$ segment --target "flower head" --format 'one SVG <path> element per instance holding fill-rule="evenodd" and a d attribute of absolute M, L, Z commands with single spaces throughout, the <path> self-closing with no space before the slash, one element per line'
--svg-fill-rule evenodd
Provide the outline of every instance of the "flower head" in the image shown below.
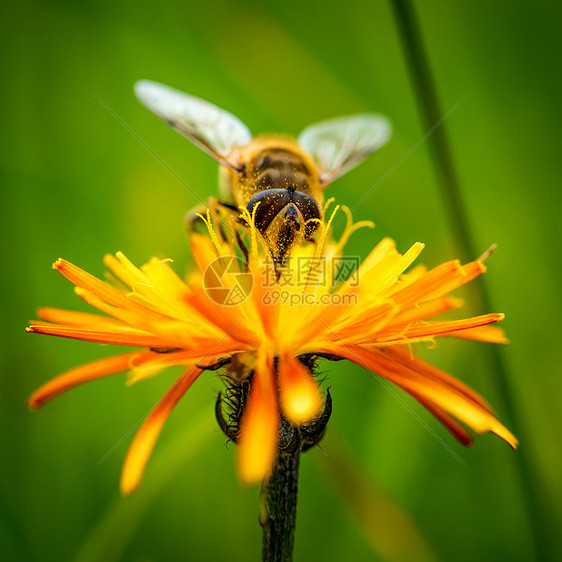
<path fill-rule="evenodd" d="M 182 396 L 205 370 L 231 362 L 228 373 L 238 379 L 251 376 L 250 394 L 242 417 L 238 453 L 238 471 L 242 481 L 249 484 L 267 478 L 277 455 L 281 415 L 294 426 L 308 423 L 320 416 L 323 400 L 316 379 L 301 357 L 345 358 L 400 386 L 434 414 L 463 445 L 473 442 L 467 427 L 478 433 L 493 432 L 515 447 L 518 441 L 497 419 L 489 404 L 466 385 L 414 355 L 411 343 L 432 342 L 438 337 L 453 337 L 505 344 L 503 330 L 489 325 L 504 319 L 502 314 L 490 314 L 458 320 L 435 320 L 440 315 L 463 304 L 448 294 L 486 271 L 481 260 L 462 265 L 456 259 L 426 271 L 421 265 L 407 271 L 425 247 L 417 242 L 402 255 L 388 237 L 379 242 L 355 272 L 340 280 L 343 247 L 351 232 L 365 223 L 353 224 L 347 210 L 349 224 L 338 242 L 330 236 L 331 219 L 322 224 L 317 241 L 294 248 L 286 265 L 271 264 L 247 210 L 245 218 L 250 227 L 247 248 L 237 231 L 231 236 L 208 214 L 203 218 L 209 233 L 191 233 L 190 244 L 198 270 L 185 281 L 174 272 L 168 260 L 153 259 L 138 269 L 121 253 L 104 257 L 114 283 L 105 282 L 64 260 L 58 259 L 53 267 L 75 285 L 75 293 L 99 312 L 94 314 L 49 308 L 39 309 L 39 321 L 31 321 L 27 331 L 103 343 L 130 346 L 135 350 L 81 366 L 51 380 L 34 392 L 27 402 L 31 408 L 38 408 L 59 394 L 86 382 L 128 370 L 130 383 L 149 377 L 170 366 L 183 365 L 186 369 L 145 420 L 130 446 L 122 472 L 121 489 L 126 494 L 137 489 L 164 422 Z M 319 262 L 324 270 L 316 276 Z"/>

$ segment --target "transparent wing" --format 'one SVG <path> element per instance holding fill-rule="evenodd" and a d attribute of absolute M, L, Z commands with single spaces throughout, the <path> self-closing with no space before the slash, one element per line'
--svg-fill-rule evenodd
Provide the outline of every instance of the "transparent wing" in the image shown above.
<path fill-rule="evenodd" d="M 146 80 L 141 80 L 135 84 L 135 93 L 137 97 L 143 104 L 189 140 L 206 152 L 223 165 L 236 169 L 236 164 L 227 159 L 234 147 L 246 144 L 251 140 L 252 136 L 249 130 L 240 120 L 230 113 L 208 102 L 159 83 Z"/>
<path fill-rule="evenodd" d="M 369 155 L 383 146 L 390 138 L 392 131 L 391 123 L 383 116 L 374 114 L 361 114 L 352 116 L 333 119 L 314 124 L 304 129 L 298 139 L 300 145 L 309 151 L 316 161 L 321 182 L 325 184 L 330 183 L 353 168 Z"/>

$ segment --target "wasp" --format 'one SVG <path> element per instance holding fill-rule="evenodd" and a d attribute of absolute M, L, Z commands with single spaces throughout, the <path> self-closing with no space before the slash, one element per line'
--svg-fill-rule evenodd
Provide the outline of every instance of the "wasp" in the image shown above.
<path fill-rule="evenodd" d="M 246 208 L 267 245 L 276 263 L 282 263 L 291 248 L 305 240 L 311 240 L 323 218 L 324 189 L 336 179 L 355 167 L 366 157 L 386 144 L 391 134 L 391 125 L 385 117 L 377 114 L 362 114 L 326 120 L 309 126 L 295 139 L 277 135 L 262 135 L 253 137 L 247 126 L 232 114 L 204 100 L 152 81 L 144 80 L 135 83 L 135 94 L 144 105 L 190 141 L 208 154 L 220 164 L 219 186 L 223 199 L 220 204 L 234 211 Z"/>

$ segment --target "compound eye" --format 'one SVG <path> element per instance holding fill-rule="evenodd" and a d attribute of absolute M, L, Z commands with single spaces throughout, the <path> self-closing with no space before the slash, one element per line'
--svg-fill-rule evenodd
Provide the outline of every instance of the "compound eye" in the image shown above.
<path fill-rule="evenodd" d="M 298 207 L 302 214 L 305 222 L 305 238 L 309 239 L 314 233 L 318 229 L 319 223 L 317 220 L 309 220 L 312 219 L 321 219 L 321 211 L 315 199 L 309 195 L 299 191 L 296 191 L 292 193 L 291 201 Z"/>
<path fill-rule="evenodd" d="M 275 217 L 285 206 L 291 202 L 290 193 L 284 189 L 267 189 L 257 194 L 249 200 L 247 208 L 251 215 L 259 201 L 255 214 L 255 224 L 259 231 L 264 233 Z"/>

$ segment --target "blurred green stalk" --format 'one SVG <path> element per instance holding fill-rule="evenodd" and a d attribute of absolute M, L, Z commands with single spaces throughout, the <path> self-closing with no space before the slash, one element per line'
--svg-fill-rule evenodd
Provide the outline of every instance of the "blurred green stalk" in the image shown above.
<path fill-rule="evenodd" d="M 539 560 L 548 560 L 549 544 L 548 526 L 551 521 L 543 492 L 539 484 L 536 467 L 531 459 L 530 442 L 526 437 L 525 428 L 519 417 L 515 402 L 514 394 L 510 384 L 507 366 L 499 348 L 495 346 L 489 346 L 489 358 L 499 396 L 513 431 L 523 444 L 515 456 L 518 476 L 534 542 L 535 552 Z M 417 101 L 425 128 L 429 131 L 442 117 L 435 86 L 422 38 L 418 21 L 411 0 L 392 0 L 391 2 L 417 97 Z M 466 261 L 472 260 L 478 255 L 475 251 L 472 237 L 460 187 L 447 137 L 443 125 L 436 128 L 428 138 L 433 163 L 445 209 L 462 259 Z M 494 310 L 488 291 L 480 277 L 474 296 L 478 309 L 487 311 Z"/>

